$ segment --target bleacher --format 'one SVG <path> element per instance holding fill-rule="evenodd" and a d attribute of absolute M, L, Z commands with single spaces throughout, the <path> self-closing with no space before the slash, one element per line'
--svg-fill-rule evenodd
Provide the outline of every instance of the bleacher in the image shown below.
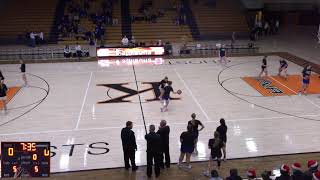
<path fill-rule="evenodd" d="M 4 9 L 0 13 L 0 42 L 8 44 L 9 43 L 17 43 L 20 35 L 20 39 L 25 38 L 26 31 L 33 31 L 38 32 L 43 31 L 45 39 L 48 39 L 50 37 L 51 29 L 54 23 L 55 14 L 58 0 L 45 0 L 47 1 L 39 0 L 30 0 L 26 1 L 16 0 L 10 0 Z"/>
<path fill-rule="evenodd" d="M 112 44 L 119 45 L 121 41 L 122 32 L 121 29 L 121 3 L 119 0 L 118 2 L 113 4 L 113 8 L 112 15 L 113 17 L 118 19 L 118 23 L 119 24 L 110 26 L 111 25 L 105 26 L 105 34 L 104 39 L 106 44 Z M 59 44 L 77 44 L 75 43 L 84 44 L 89 44 L 89 42 L 80 38 L 81 39 L 77 39 L 74 37 L 62 37 L 64 38 L 59 38 Z M 81 26 L 88 31 L 90 31 L 94 32 L 96 25 L 90 20 L 89 16 L 84 18 L 80 18 L 80 26 Z M 95 1 L 90 1 L 90 7 L 91 7 L 88 13 L 89 14 L 93 14 L 102 12 L 102 7 L 101 5 L 103 0 L 97 0 Z M 64 14 L 67 14 L 67 9 L 65 6 Z M 76 0 L 74 1 L 82 2 L 82 0 Z"/>
<path fill-rule="evenodd" d="M 154 42 L 160 40 L 164 43 L 164 42 L 168 41 L 173 42 L 181 42 L 182 39 L 191 40 L 192 38 L 188 25 L 175 25 L 174 21 L 176 14 L 175 10 L 172 8 L 170 3 L 166 0 L 159 1 L 153 1 L 153 9 L 157 10 L 160 9 L 164 9 L 164 16 L 157 18 L 157 23 L 152 23 L 144 21 L 140 21 L 138 22 L 132 23 L 132 34 L 135 38 L 138 43 L 142 41 L 147 43 Z M 143 16 L 137 11 L 140 7 L 143 0 L 130 0 L 130 14 L 134 16 Z"/>
<path fill-rule="evenodd" d="M 215 5 L 208 5 L 206 2 L 208 1 L 198 1 L 198 4 L 194 1 L 190 1 L 190 5 L 197 23 L 200 33 L 202 37 L 211 37 L 215 36 L 217 38 L 224 36 L 231 37 L 232 32 L 236 32 L 238 34 L 248 34 L 249 29 L 244 14 L 241 10 L 238 0 L 215 0 Z"/>

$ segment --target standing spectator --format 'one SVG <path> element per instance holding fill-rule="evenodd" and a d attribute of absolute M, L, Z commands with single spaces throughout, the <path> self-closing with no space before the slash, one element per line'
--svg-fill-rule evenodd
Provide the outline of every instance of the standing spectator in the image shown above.
<path fill-rule="evenodd" d="M 257 178 L 256 175 L 256 170 L 254 168 L 250 168 L 249 170 L 248 168 L 247 174 L 246 172 L 248 180 L 253 180 Z"/>
<path fill-rule="evenodd" d="M 184 156 L 186 156 L 186 164 L 188 169 L 191 169 L 190 160 L 191 154 L 193 153 L 196 141 L 196 136 L 193 131 L 193 128 L 191 124 L 188 124 L 187 129 L 187 131 L 183 132 L 180 136 L 181 147 L 180 151 L 181 151 L 178 164 L 178 167 L 181 167 Z"/>
<path fill-rule="evenodd" d="M 150 125 L 149 128 L 149 134 L 147 134 L 146 133 L 145 138 L 147 142 L 147 175 L 150 179 L 152 175 L 152 167 L 154 161 L 154 166 L 155 176 L 158 177 L 159 177 L 160 173 L 160 162 L 161 144 L 161 138 L 159 134 L 155 133 L 155 127 L 154 125 Z"/>
<path fill-rule="evenodd" d="M 5 79 L 0 69 L 0 81 L 4 82 L 4 78 Z"/>
<path fill-rule="evenodd" d="M 279 27 L 280 23 L 278 19 L 277 18 L 275 25 L 275 30 L 277 34 L 279 30 Z"/>
<path fill-rule="evenodd" d="M 82 57 L 82 53 L 81 46 L 78 42 L 75 48 L 76 52 L 76 54 L 77 56 L 80 61 L 80 57 Z"/>
<path fill-rule="evenodd" d="M 121 41 L 123 46 L 128 47 L 129 41 L 127 37 L 125 35 L 122 40 L 123 41 Z"/>
<path fill-rule="evenodd" d="M 305 172 L 305 176 L 306 176 L 305 180 L 312 180 L 313 176 L 313 173 L 317 172 L 318 168 L 318 166 L 319 166 L 317 161 L 313 160 L 309 160 L 307 163 L 308 170 Z"/>
<path fill-rule="evenodd" d="M 7 98 L 6 97 L 8 89 L 7 86 L 2 82 L 4 81 L 0 81 L 0 101 L 2 102 L 4 111 L 6 112 L 7 111 L 6 100 Z"/>
<path fill-rule="evenodd" d="M 35 33 L 33 32 L 31 32 L 29 36 L 30 36 L 30 41 L 31 45 L 30 43 L 31 47 L 35 47 L 36 42 L 35 37 Z"/>
<path fill-rule="evenodd" d="M 302 168 L 300 163 L 293 163 L 291 167 L 292 169 L 292 174 L 291 176 L 292 180 L 304 180 L 305 176 L 303 172 L 302 173 Z"/>
<path fill-rule="evenodd" d="M 71 50 L 69 46 L 70 45 L 66 45 L 64 49 L 64 57 L 69 58 L 71 57 Z"/>
<path fill-rule="evenodd" d="M 275 180 L 291 180 L 290 173 L 290 169 L 288 165 L 284 164 L 282 166 L 281 164 L 280 170 L 280 174 L 281 174 L 278 178 L 277 176 Z"/>
<path fill-rule="evenodd" d="M 269 31 L 270 27 L 268 22 L 266 21 L 264 25 L 264 30 L 265 36 L 269 35 Z"/>
<path fill-rule="evenodd" d="M 199 153 L 197 151 L 197 145 L 199 133 L 200 130 L 201 132 L 204 128 L 204 125 L 198 120 L 194 118 L 196 118 L 196 114 L 194 113 L 191 114 L 192 120 L 191 119 L 188 123 L 188 125 L 191 125 L 192 129 L 192 131 L 195 135 L 196 139 L 195 140 L 195 153 Z M 201 128 L 199 130 L 199 126 L 200 124 Z"/>
<path fill-rule="evenodd" d="M 217 170 L 212 170 L 211 173 L 211 178 L 208 180 L 222 180 L 224 179 L 220 177 Z"/>
<path fill-rule="evenodd" d="M 238 174 L 238 170 L 236 169 L 230 169 L 230 176 L 225 179 L 228 180 L 242 180 L 242 179 Z"/>
<path fill-rule="evenodd" d="M 132 131 L 133 125 L 134 124 L 130 121 L 127 121 L 126 123 L 126 127 L 122 129 L 121 133 L 121 137 L 123 149 L 124 158 L 125 168 L 127 171 L 130 167 L 129 160 L 130 159 L 132 167 L 132 171 L 136 171 L 138 168 L 135 163 L 135 152 L 137 149 L 136 141 L 134 132 Z"/>
<path fill-rule="evenodd" d="M 218 126 L 216 130 L 219 133 L 220 137 L 219 135 L 220 139 L 225 143 L 223 143 L 224 145 L 222 149 L 223 149 L 223 159 L 225 162 L 226 158 L 226 151 L 227 135 L 227 129 L 228 129 L 226 125 L 225 120 L 226 119 L 222 118 L 220 120 L 220 126 Z"/>
<path fill-rule="evenodd" d="M 160 135 L 161 139 L 161 152 L 160 161 L 161 159 L 160 165 L 163 169 L 165 164 L 167 168 L 170 168 L 170 162 L 169 145 L 169 138 L 170 128 L 171 127 L 167 126 L 167 122 L 165 120 L 161 120 L 159 129 L 158 129 L 157 133 Z M 163 162 L 164 160 L 165 158 L 165 163 Z"/>
<path fill-rule="evenodd" d="M 22 79 L 24 83 L 24 85 L 22 86 L 27 87 L 28 85 L 28 84 L 26 76 L 26 65 L 21 59 L 20 62 L 20 70 L 22 74 Z"/>

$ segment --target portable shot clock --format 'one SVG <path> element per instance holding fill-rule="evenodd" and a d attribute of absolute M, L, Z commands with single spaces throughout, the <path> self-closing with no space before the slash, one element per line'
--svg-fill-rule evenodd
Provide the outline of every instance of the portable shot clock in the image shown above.
<path fill-rule="evenodd" d="M 10 177 L 50 177 L 50 142 L 1 142 L 1 178 Z"/>

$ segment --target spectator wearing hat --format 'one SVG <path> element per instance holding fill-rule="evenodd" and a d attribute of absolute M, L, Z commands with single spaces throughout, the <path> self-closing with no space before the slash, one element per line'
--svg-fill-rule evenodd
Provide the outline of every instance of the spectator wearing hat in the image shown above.
<path fill-rule="evenodd" d="M 301 164 L 299 163 L 293 163 L 291 167 L 292 169 L 292 174 L 291 176 L 292 180 L 304 180 L 305 177 L 303 172 L 302 171 Z"/>
<path fill-rule="evenodd" d="M 277 176 L 275 180 L 291 180 L 290 173 L 290 167 L 288 165 L 284 164 L 282 166 L 281 164 L 280 170 L 280 174 L 281 174 L 278 178 Z"/>
<path fill-rule="evenodd" d="M 247 177 L 249 180 L 253 180 L 256 179 L 257 175 L 256 177 L 256 170 L 253 168 L 251 168 L 247 170 L 246 175 L 247 173 Z"/>
<path fill-rule="evenodd" d="M 320 171 L 318 170 L 317 172 L 313 173 L 313 180 L 320 180 Z"/>
<path fill-rule="evenodd" d="M 308 170 L 305 172 L 305 180 L 312 180 L 313 176 L 313 172 L 314 173 L 318 171 L 318 167 L 319 165 L 317 161 L 313 160 L 309 160 L 307 163 Z"/>

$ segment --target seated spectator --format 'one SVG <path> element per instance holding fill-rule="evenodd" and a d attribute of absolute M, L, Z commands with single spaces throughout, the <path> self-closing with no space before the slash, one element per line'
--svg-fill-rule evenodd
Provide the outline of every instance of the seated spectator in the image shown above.
<path fill-rule="evenodd" d="M 80 59 L 81 56 L 82 58 L 82 53 L 81 46 L 78 42 L 75 48 L 76 52 L 76 56 Z"/>
<path fill-rule="evenodd" d="M 117 18 L 113 18 L 112 21 L 112 25 L 118 25 L 118 19 Z"/>
<path fill-rule="evenodd" d="M 238 170 L 236 169 L 230 169 L 230 176 L 225 179 L 228 180 L 242 180 L 242 179 L 238 174 Z"/>
<path fill-rule="evenodd" d="M 123 46 L 127 47 L 129 45 L 129 41 L 127 37 L 125 36 L 124 36 L 121 42 Z"/>
<path fill-rule="evenodd" d="M 291 180 L 290 173 L 290 169 L 288 165 L 284 164 L 282 166 L 281 164 L 280 170 L 280 174 L 281 174 L 278 178 L 277 176 L 275 180 Z"/>
<path fill-rule="evenodd" d="M 302 171 L 301 164 L 299 163 L 294 163 L 294 165 L 293 163 L 291 167 L 292 169 L 292 174 L 291 176 L 292 180 L 304 180 L 305 175 L 304 174 Z"/>
<path fill-rule="evenodd" d="M 257 178 L 256 175 L 256 170 L 254 168 L 250 168 L 249 170 L 248 168 L 247 174 L 246 172 L 248 180 L 253 180 Z"/>
<path fill-rule="evenodd" d="M 217 170 L 212 170 L 211 173 L 211 178 L 208 180 L 222 180 L 224 179 L 220 177 Z"/>
<path fill-rule="evenodd" d="M 134 37 L 135 36 L 132 36 L 130 42 L 131 46 L 135 47 L 136 43 L 136 41 Z"/>
<path fill-rule="evenodd" d="M 70 58 L 72 53 L 71 54 L 71 50 L 69 46 L 70 45 L 66 45 L 64 49 L 64 57 L 69 58 Z"/>
<path fill-rule="evenodd" d="M 35 47 L 36 45 L 35 33 L 34 32 L 30 32 L 30 45 L 31 47 Z"/>
<path fill-rule="evenodd" d="M 312 180 L 313 176 L 313 173 L 317 172 L 318 168 L 318 166 L 319 166 L 317 161 L 313 160 L 309 160 L 307 163 L 308 170 L 305 172 L 305 176 L 306 176 L 305 180 Z"/>

